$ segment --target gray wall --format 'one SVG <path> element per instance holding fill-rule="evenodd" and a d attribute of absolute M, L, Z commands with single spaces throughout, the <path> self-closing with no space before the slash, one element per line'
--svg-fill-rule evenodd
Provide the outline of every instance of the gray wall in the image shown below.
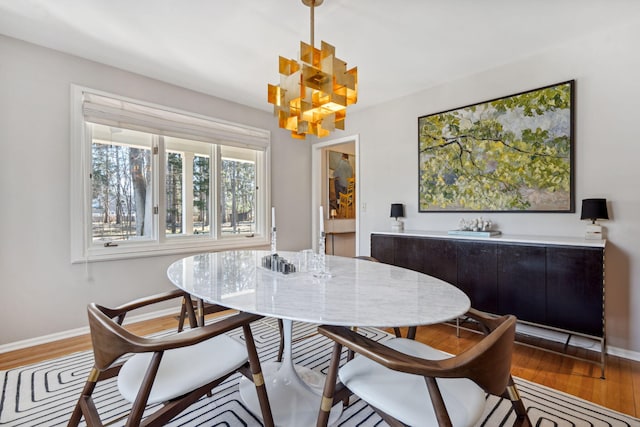
<path fill-rule="evenodd" d="M 296 250 L 311 247 L 310 175 L 311 163 L 310 142 L 293 141 L 287 132 L 277 129 L 276 121 L 271 114 L 177 87 L 127 72 L 5 37 L 0 36 L 0 244 L 0 345 L 79 328 L 86 324 L 85 304 L 92 301 L 109 305 L 172 288 L 166 277 L 166 267 L 179 256 L 166 256 L 75 265 L 70 264 L 70 227 L 69 220 L 70 198 L 70 84 L 76 84 L 226 120 L 272 130 L 272 203 L 278 211 L 278 245 L 285 250 Z"/>
<path fill-rule="evenodd" d="M 503 66 L 375 107 L 349 115 L 347 132 L 360 134 L 360 205 L 366 204 L 366 212 L 360 212 L 360 247 L 363 254 L 369 253 L 369 233 L 382 230 L 390 231 L 389 205 L 394 201 L 406 204 L 405 229 L 442 231 L 456 228 L 460 217 L 471 219 L 480 215 L 453 213 L 418 213 L 417 117 L 572 79 L 576 80 L 575 194 L 577 210 L 576 214 L 530 213 L 482 213 L 484 217 L 493 220 L 504 233 L 549 236 L 583 236 L 586 223 L 579 220 L 581 198 L 604 197 L 609 200 L 610 220 L 602 222 L 608 232 L 609 241 L 606 250 L 606 326 L 609 342 L 617 353 L 640 358 L 640 216 L 640 166 L 640 145 L 637 132 L 640 85 L 637 71 L 640 67 L 640 50 L 636 47 L 640 36 L 640 21 L 635 24 L 612 29 Z"/>
<path fill-rule="evenodd" d="M 287 132 L 275 128 L 275 119 L 269 114 L 74 57 L 0 36 L 0 206 L 0 345 L 80 327 L 86 323 L 84 309 L 89 300 L 112 304 L 171 287 L 165 277 L 166 267 L 178 256 L 72 265 L 69 261 L 69 84 L 74 83 L 211 116 L 272 130 L 272 200 L 278 211 L 278 238 L 279 248 L 296 250 L 311 246 L 310 155 L 309 144 L 291 140 Z M 640 24 L 623 26 L 481 73 L 373 108 L 349 113 L 345 135 L 360 134 L 360 205 L 366 204 L 366 211 L 359 210 L 361 254 L 369 253 L 369 234 L 376 230 L 390 230 L 389 203 L 404 202 L 407 210 L 406 229 L 443 230 L 454 228 L 461 216 L 471 218 L 478 215 L 417 213 L 417 117 L 575 78 L 577 92 L 575 164 L 577 213 L 573 214 L 485 214 L 506 234 L 582 236 L 586 224 L 578 219 L 580 199 L 588 197 L 607 197 L 612 220 L 604 222 L 609 238 L 606 254 L 606 319 L 609 342 L 617 353 L 640 359 L 640 269 L 640 192 L 637 187 L 640 180 L 640 148 L 635 131 L 640 84 L 635 71 L 640 69 L 640 52 L 635 44 L 640 38 Z"/>

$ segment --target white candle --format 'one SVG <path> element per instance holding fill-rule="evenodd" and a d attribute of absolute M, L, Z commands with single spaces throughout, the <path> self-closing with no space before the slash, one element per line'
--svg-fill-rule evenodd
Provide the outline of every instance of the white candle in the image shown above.
<path fill-rule="evenodd" d="M 275 229 L 276 225 L 275 224 L 275 207 L 272 207 L 272 216 L 271 220 L 272 226 L 272 230 Z"/>
<path fill-rule="evenodd" d="M 320 233 L 323 233 L 324 231 L 324 221 L 323 210 L 323 206 L 320 206 L 319 209 L 319 217 Z"/>

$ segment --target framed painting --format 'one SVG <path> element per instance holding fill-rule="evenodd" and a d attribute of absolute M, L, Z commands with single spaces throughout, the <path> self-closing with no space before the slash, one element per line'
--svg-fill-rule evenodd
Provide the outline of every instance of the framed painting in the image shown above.
<path fill-rule="evenodd" d="M 349 219 L 355 218 L 355 155 L 334 151 L 328 151 L 327 165 L 328 187 L 328 194 L 330 210 L 326 213 L 330 218 Z"/>
<path fill-rule="evenodd" d="M 574 80 L 540 88 L 418 118 L 419 174 L 419 212 L 462 212 L 466 211 L 487 212 L 575 212 L 573 167 L 574 135 Z"/>

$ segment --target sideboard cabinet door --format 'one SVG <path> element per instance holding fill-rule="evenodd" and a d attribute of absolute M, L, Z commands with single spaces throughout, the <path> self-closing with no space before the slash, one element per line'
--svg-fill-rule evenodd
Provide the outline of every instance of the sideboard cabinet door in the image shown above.
<path fill-rule="evenodd" d="M 371 256 L 375 258 L 380 262 L 388 264 L 395 265 L 395 253 L 394 242 L 396 238 L 393 236 L 371 234 Z"/>
<path fill-rule="evenodd" d="M 553 247 L 549 246 L 547 252 L 547 324 L 553 326 L 598 337 L 603 337 L 603 262 L 604 250 L 600 248 Z"/>
<path fill-rule="evenodd" d="M 516 243 L 423 237 L 371 234 L 371 254 L 380 261 L 425 273 L 446 281 L 458 287 L 468 295 L 474 308 L 496 314 L 514 314 L 521 320 L 596 337 L 604 337 L 604 266 L 604 247 L 592 247 L 561 245 L 544 243 Z"/>
<path fill-rule="evenodd" d="M 546 319 L 545 247 L 540 246 L 501 244 L 498 247 L 498 309 L 497 314 L 513 314 L 520 320 L 544 324 Z"/>
<path fill-rule="evenodd" d="M 450 240 L 438 239 L 414 238 L 409 238 L 397 237 L 395 241 L 395 264 L 399 266 L 426 274 L 448 282 L 455 285 L 457 281 L 457 247 L 456 243 Z"/>
<path fill-rule="evenodd" d="M 459 241 L 457 244 L 457 279 L 457 286 L 470 297 L 472 307 L 482 311 L 486 311 L 492 313 L 497 313 L 498 308 L 497 281 L 497 245 L 493 244 Z"/>

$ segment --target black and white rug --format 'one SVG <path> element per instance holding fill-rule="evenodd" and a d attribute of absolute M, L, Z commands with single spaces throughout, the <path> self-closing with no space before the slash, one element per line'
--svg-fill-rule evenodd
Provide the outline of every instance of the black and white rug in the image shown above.
<path fill-rule="evenodd" d="M 0 426 L 57 426 L 66 424 L 93 363 L 92 352 L 86 351 L 32 365 L 0 372 L 2 380 L 2 394 L 0 398 Z M 534 426 L 633 426 L 640 427 L 640 420 L 616 412 L 560 392 L 520 379 L 516 380 Z M 239 375 L 235 375 L 219 386 L 212 397 L 204 397 L 168 425 L 173 426 L 262 426 L 260 420 L 247 410 L 240 398 L 238 390 Z M 294 338 L 311 335 L 311 337 L 295 342 L 293 348 L 295 363 L 322 372 L 326 370 L 329 362 L 331 343 L 323 336 L 313 335 L 316 326 L 294 322 Z M 101 384 L 93 394 L 103 420 L 117 419 L 121 414 L 128 412 L 129 404 L 120 397 L 114 380 Z M 262 361 L 274 360 L 277 352 L 278 332 L 274 322 L 265 320 L 254 323 L 253 329 L 255 341 Z M 363 401 L 356 401 L 345 410 L 337 423 L 338 427 L 366 426 L 382 426 L 386 425 Z M 514 422 L 510 403 L 494 397 L 489 397 L 483 421 L 478 426 L 510 426 Z M 384 340 L 389 336 L 381 331 L 371 328 L 363 328 L 358 331 L 376 339 Z M 241 339 L 241 332 L 236 332 L 235 336 Z"/>

